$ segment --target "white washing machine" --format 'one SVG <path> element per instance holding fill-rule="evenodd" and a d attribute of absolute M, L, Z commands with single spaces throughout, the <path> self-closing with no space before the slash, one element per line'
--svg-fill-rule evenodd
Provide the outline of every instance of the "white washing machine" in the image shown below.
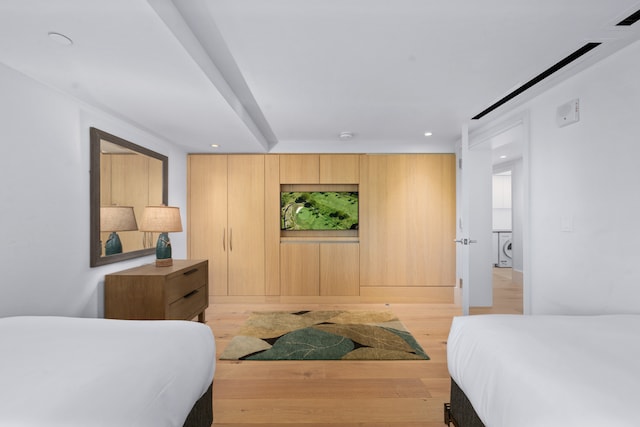
<path fill-rule="evenodd" d="M 499 232 L 498 235 L 498 267 L 512 267 L 512 232 Z"/>

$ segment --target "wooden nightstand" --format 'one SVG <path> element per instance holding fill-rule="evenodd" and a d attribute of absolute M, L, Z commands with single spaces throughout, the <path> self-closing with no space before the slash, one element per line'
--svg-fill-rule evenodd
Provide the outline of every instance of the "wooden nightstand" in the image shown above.
<path fill-rule="evenodd" d="M 106 275 L 104 287 L 105 301 L 105 318 L 141 320 L 190 320 L 197 316 L 200 322 L 205 323 L 205 310 L 208 306 L 208 260 L 174 260 L 172 266 L 166 267 L 157 267 L 153 263 Z"/>

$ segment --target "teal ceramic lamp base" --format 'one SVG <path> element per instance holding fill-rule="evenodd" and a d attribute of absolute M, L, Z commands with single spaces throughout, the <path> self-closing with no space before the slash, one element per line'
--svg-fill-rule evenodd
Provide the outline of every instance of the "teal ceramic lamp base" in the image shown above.
<path fill-rule="evenodd" d="M 156 247 L 156 267 L 164 267 L 173 265 L 173 261 L 171 257 L 171 245 L 168 232 L 178 232 L 182 231 L 182 227 L 178 207 L 164 206 L 149 206 L 145 207 L 139 229 L 143 231 L 160 233 Z"/>
<path fill-rule="evenodd" d="M 112 255 L 122 253 L 122 245 L 119 237 L 116 232 L 112 232 L 109 236 L 105 245 L 105 255 Z"/>
<path fill-rule="evenodd" d="M 156 267 L 162 267 L 169 266 L 173 265 L 171 245 L 168 233 L 161 233 L 158 238 L 156 249 Z"/>

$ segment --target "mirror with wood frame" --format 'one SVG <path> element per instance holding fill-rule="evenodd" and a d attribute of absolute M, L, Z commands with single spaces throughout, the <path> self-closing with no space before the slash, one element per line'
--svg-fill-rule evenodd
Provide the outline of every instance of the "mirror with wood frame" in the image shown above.
<path fill-rule="evenodd" d="M 154 254 L 157 234 L 137 230 L 145 206 L 168 204 L 168 157 L 103 131 L 92 127 L 90 133 L 90 263 L 92 267 Z"/>

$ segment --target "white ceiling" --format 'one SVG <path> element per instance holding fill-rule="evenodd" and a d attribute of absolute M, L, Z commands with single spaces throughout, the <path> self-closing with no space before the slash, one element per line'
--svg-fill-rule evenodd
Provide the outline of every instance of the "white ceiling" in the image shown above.
<path fill-rule="evenodd" d="M 614 25 L 640 8 L 638 0 L 147 0 L 0 0 L 0 63 L 106 111 L 194 152 L 452 152 L 464 123 L 469 123 L 472 131 L 516 105 L 640 37 L 640 24 L 618 28 Z M 477 122 L 469 119 L 590 41 L 603 41 L 602 45 L 569 66 Z M 71 46 L 60 45 L 47 36 L 49 32 L 60 32 L 74 41 Z M 348 141 L 338 140 L 339 132 L 352 131 L 355 137 Z M 209 145 L 221 144 L 216 151 Z"/>

